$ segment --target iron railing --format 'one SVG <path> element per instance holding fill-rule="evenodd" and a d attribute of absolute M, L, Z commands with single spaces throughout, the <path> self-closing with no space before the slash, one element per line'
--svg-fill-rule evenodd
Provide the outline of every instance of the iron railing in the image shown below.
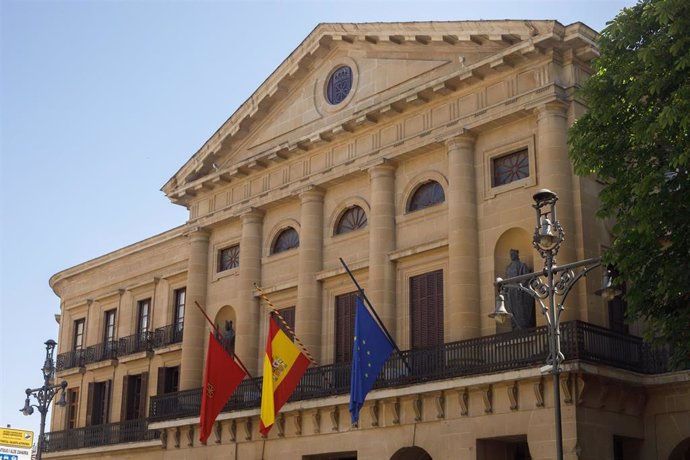
<path fill-rule="evenodd" d="M 93 363 L 110 359 L 115 359 L 117 356 L 117 341 L 112 340 L 87 347 L 85 351 L 85 364 Z"/>
<path fill-rule="evenodd" d="M 154 342 L 153 339 L 153 332 L 145 331 L 118 339 L 118 356 L 124 356 L 145 351 L 152 351 Z"/>
<path fill-rule="evenodd" d="M 373 388 L 387 388 L 457 377 L 498 372 L 544 364 L 548 354 L 548 330 L 546 326 L 449 343 L 436 347 L 403 351 L 400 355 L 394 352 L 388 359 Z M 614 332 L 608 329 L 581 322 L 568 322 L 561 324 L 561 348 L 567 361 L 582 360 L 647 374 L 661 373 L 668 370 L 668 350 L 653 348 L 639 338 Z M 350 363 L 309 367 L 289 401 L 305 400 L 349 393 L 350 387 Z M 158 421 L 199 415 L 201 400 L 201 388 L 151 397 L 149 420 Z M 260 406 L 261 378 L 255 378 L 241 383 L 224 408 L 224 412 Z"/>
<path fill-rule="evenodd" d="M 154 347 L 158 348 L 166 346 L 173 344 L 182 342 L 183 332 L 183 326 L 181 323 L 169 325 L 156 329 L 154 333 Z"/>
<path fill-rule="evenodd" d="M 115 358 L 143 351 L 149 351 L 155 348 L 159 348 L 181 342 L 183 334 L 183 329 L 180 324 L 172 324 L 157 329 L 153 332 L 145 332 L 132 335 L 115 340 L 102 343 L 83 349 L 61 353 L 57 356 L 56 365 L 58 371 L 79 367 L 83 367 L 87 364 Z"/>
<path fill-rule="evenodd" d="M 59 371 L 65 370 L 78 367 L 83 367 L 85 364 L 85 350 L 80 349 L 58 354 L 56 361 L 56 369 Z"/>
<path fill-rule="evenodd" d="M 147 441 L 160 438 L 157 430 L 148 430 L 146 419 L 136 419 L 127 421 L 97 425 L 61 431 L 46 433 L 43 445 L 43 452 L 55 452 L 67 450 L 78 449 L 133 442 Z"/>

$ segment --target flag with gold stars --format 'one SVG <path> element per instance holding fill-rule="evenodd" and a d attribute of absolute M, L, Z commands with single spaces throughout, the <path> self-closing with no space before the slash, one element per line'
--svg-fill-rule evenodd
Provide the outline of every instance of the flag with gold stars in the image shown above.
<path fill-rule="evenodd" d="M 210 434 L 215 420 L 237 387 L 247 374 L 229 354 L 214 335 L 210 332 L 203 388 L 200 415 L 200 441 L 205 443 Z"/>
<path fill-rule="evenodd" d="M 363 405 L 367 394 L 374 384 L 378 375 L 393 349 L 393 346 L 382 329 L 365 306 L 359 295 L 356 304 L 356 310 L 351 378 L 350 411 L 353 424 L 358 422 L 360 409 Z"/>

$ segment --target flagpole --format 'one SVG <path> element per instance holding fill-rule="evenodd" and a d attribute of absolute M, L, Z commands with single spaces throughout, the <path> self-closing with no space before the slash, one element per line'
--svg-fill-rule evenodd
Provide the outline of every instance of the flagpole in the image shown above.
<path fill-rule="evenodd" d="M 222 335 L 218 330 L 216 326 L 212 321 L 200 304 L 195 300 L 194 302 L 195 304 L 204 316 L 215 332 L 215 336 L 219 339 L 226 350 L 228 349 L 230 344 L 227 343 Z M 255 379 L 248 370 L 241 360 L 233 350 L 233 357 L 242 368 L 247 375 L 250 379 Z"/>
<path fill-rule="evenodd" d="M 353 274 L 347 265 L 342 258 L 338 258 L 365 301 L 369 307 L 370 310 L 374 315 L 379 325 L 385 333 L 387 338 L 396 351 L 409 371 L 412 372 L 412 370 L 409 364 L 403 355 L 397 344 L 387 329 L 385 325 L 380 318 L 374 307 L 372 305 L 364 292 L 364 291 L 355 278 Z"/>

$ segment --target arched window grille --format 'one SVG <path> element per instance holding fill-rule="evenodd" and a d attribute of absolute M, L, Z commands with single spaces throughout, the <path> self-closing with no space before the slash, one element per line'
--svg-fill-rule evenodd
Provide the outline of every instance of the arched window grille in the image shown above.
<path fill-rule="evenodd" d="M 412 196 L 407 207 L 407 211 L 411 212 L 419 210 L 438 204 L 445 202 L 445 195 L 442 186 L 437 182 L 432 180 L 425 183 L 418 187 Z"/>
<path fill-rule="evenodd" d="M 275 254 L 299 247 L 299 236 L 296 230 L 292 227 L 288 227 L 280 232 L 276 238 L 274 242 L 272 250 L 272 254 Z"/>
<path fill-rule="evenodd" d="M 327 83 L 326 94 L 328 102 L 332 105 L 337 105 L 346 99 L 352 88 L 352 69 L 348 66 L 340 66 L 331 75 Z"/>
<path fill-rule="evenodd" d="M 336 224 L 335 233 L 338 235 L 347 233 L 366 227 L 368 223 L 367 216 L 364 210 L 359 206 L 355 205 L 347 209 L 342 215 Z"/>

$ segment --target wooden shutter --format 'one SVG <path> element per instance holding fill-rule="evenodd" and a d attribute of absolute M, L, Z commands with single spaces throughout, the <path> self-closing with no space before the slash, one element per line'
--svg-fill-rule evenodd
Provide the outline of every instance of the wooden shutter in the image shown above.
<path fill-rule="evenodd" d="M 140 375 L 141 383 L 140 397 L 138 402 L 139 406 L 139 418 L 146 418 L 146 408 L 148 389 L 148 372 L 144 372 Z"/>
<path fill-rule="evenodd" d="M 112 385 L 112 380 L 107 380 L 104 384 L 104 393 L 103 397 L 104 401 L 103 406 L 104 407 L 103 422 L 101 423 L 105 424 L 110 422 L 110 408 Z"/>
<path fill-rule="evenodd" d="M 92 381 L 88 385 L 87 403 L 86 426 L 90 426 L 92 425 L 94 405 L 94 393 L 95 385 Z"/>
<path fill-rule="evenodd" d="M 159 367 L 157 371 L 157 387 L 156 394 L 159 395 L 166 393 L 166 381 L 167 367 Z"/>
<path fill-rule="evenodd" d="M 357 292 L 341 295 L 336 297 L 335 320 L 335 357 L 334 361 L 337 363 L 351 362 L 352 358 L 352 351 L 353 343 Z"/>
<path fill-rule="evenodd" d="M 128 410 L 129 402 L 130 396 L 129 398 L 130 385 L 129 387 L 130 380 L 130 376 L 126 374 L 123 378 L 122 391 L 122 397 L 121 408 L 120 421 L 128 420 L 129 411 Z"/>
<path fill-rule="evenodd" d="M 412 348 L 421 348 L 439 345 L 444 343 L 443 334 L 444 323 L 443 312 L 443 270 L 438 270 L 410 278 L 410 310 L 411 326 Z"/>

